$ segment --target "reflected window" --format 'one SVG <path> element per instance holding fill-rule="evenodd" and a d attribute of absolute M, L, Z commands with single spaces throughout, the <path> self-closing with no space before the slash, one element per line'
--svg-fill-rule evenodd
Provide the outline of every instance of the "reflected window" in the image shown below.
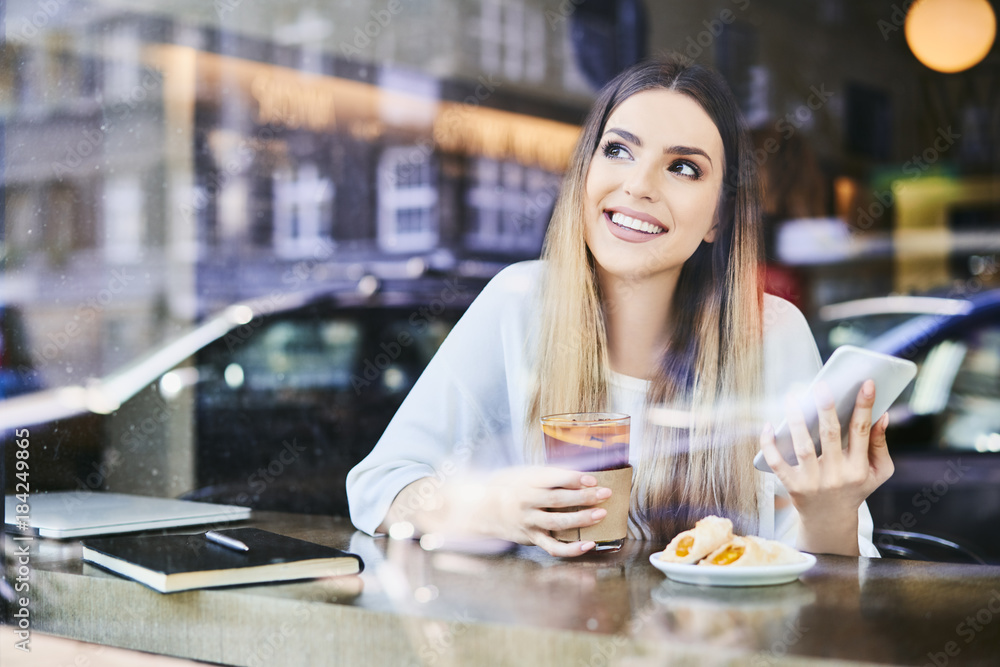
<path fill-rule="evenodd" d="M 559 177 L 539 169 L 508 162 L 503 163 L 484 158 L 472 161 L 470 173 L 471 184 L 466 196 L 469 224 L 465 244 L 472 250 L 506 253 L 538 253 L 560 182 Z"/>
<path fill-rule="evenodd" d="M 431 152 L 419 146 L 389 147 L 381 154 L 378 170 L 378 243 L 383 249 L 394 252 L 429 250 L 437 244 L 439 239 L 438 212 L 438 191 L 435 165 Z"/>
<path fill-rule="evenodd" d="M 104 214 L 105 228 L 105 253 L 108 260 L 115 263 L 131 263 L 140 261 L 144 240 L 143 228 L 144 224 L 144 197 L 140 178 L 134 174 L 111 176 L 105 181 Z"/>
<path fill-rule="evenodd" d="M 331 240 L 331 234 L 334 198 L 336 189 L 330 179 L 320 175 L 317 166 L 307 162 L 294 170 L 284 170 L 276 173 L 274 179 L 274 243 L 276 252 L 285 257 L 315 256 L 319 249 L 327 248 Z M 245 199 L 245 194 L 239 193 L 240 197 Z"/>
<path fill-rule="evenodd" d="M 141 46 L 138 35 L 138 26 L 123 24 L 110 28 L 104 41 L 106 70 L 105 71 L 105 94 L 111 99 L 116 101 L 129 99 L 140 84 Z"/>
<path fill-rule="evenodd" d="M 37 211 L 41 208 L 42 200 L 40 188 L 25 186 L 8 186 L 7 190 L 5 218 L 6 224 L 4 231 L 4 242 L 8 252 L 18 252 L 22 253 L 32 251 L 42 246 L 44 240 L 40 234 L 35 233 L 33 222 Z"/>
<path fill-rule="evenodd" d="M 546 30 L 548 24 L 541 8 L 527 5 L 524 0 L 501 1 L 497 0 L 485 0 L 482 5 L 480 32 L 482 48 L 481 61 L 483 70 L 489 72 L 502 72 L 507 79 L 535 82 L 544 79 L 546 63 Z"/>

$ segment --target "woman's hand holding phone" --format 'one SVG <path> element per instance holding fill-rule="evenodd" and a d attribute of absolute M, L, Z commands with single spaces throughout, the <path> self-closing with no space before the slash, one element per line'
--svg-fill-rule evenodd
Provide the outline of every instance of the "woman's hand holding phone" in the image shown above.
<path fill-rule="evenodd" d="M 784 485 L 801 519 L 799 547 L 810 552 L 858 555 L 858 510 L 863 501 L 892 475 L 894 468 L 886 443 L 885 433 L 888 422 L 888 413 L 872 425 L 872 407 L 875 401 L 875 383 L 869 379 L 863 383 L 857 397 L 850 421 L 847 448 L 841 449 L 841 428 L 833 398 L 825 384 L 818 384 L 815 393 L 822 455 L 818 456 L 803 415 L 795 400 L 787 400 L 787 422 L 799 465 L 789 465 L 778 451 L 771 425 L 766 425 L 760 439 L 760 446 L 767 463 Z"/>

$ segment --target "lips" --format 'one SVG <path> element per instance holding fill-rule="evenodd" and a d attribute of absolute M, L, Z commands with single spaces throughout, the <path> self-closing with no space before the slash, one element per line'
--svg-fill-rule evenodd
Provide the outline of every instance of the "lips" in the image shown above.
<path fill-rule="evenodd" d="M 665 231 L 664 227 L 636 218 L 632 217 L 620 212 L 607 211 L 613 223 L 623 227 L 651 234 L 659 234 Z"/>
<path fill-rule="evenodd" d="M 625 208 L 616 207 L 615 209 L 606 209 L 603 214 L 609 230 L 616 238 L 632 243 L 644 243 L 664 234 L 669 230 L 660 221 L 649 215 Z"/>

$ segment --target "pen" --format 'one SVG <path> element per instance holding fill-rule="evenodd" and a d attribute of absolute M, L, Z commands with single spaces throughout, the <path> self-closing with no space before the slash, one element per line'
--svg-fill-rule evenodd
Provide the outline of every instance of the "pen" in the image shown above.
<path fill-rule="evenodd" d="M 249 551 L 249 547 L 241 541 L 232 537 L 210 530 L 204 534 L 206 539 L 220 545 L 233 550 L 245 552 Z"/>

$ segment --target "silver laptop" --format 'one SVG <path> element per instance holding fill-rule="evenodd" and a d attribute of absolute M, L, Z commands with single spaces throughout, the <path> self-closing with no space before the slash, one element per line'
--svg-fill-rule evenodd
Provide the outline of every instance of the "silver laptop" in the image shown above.
<path fill-rule="evenodd" d="M 125 494 L 88 491 L 81 490 L 31 494 L 28 499 L 29 510 L 27 521 L 20 522 L 16 509 L 20 503 L 15 496 L 5 496 L 4 520 L 11 532 L 26 532 L 17 525 L 26 523 L 30 533 L 49 538 L 64 539 L 206 524 L 224 523 L 249 519 L 252 509 L 245 507 Z"/>

